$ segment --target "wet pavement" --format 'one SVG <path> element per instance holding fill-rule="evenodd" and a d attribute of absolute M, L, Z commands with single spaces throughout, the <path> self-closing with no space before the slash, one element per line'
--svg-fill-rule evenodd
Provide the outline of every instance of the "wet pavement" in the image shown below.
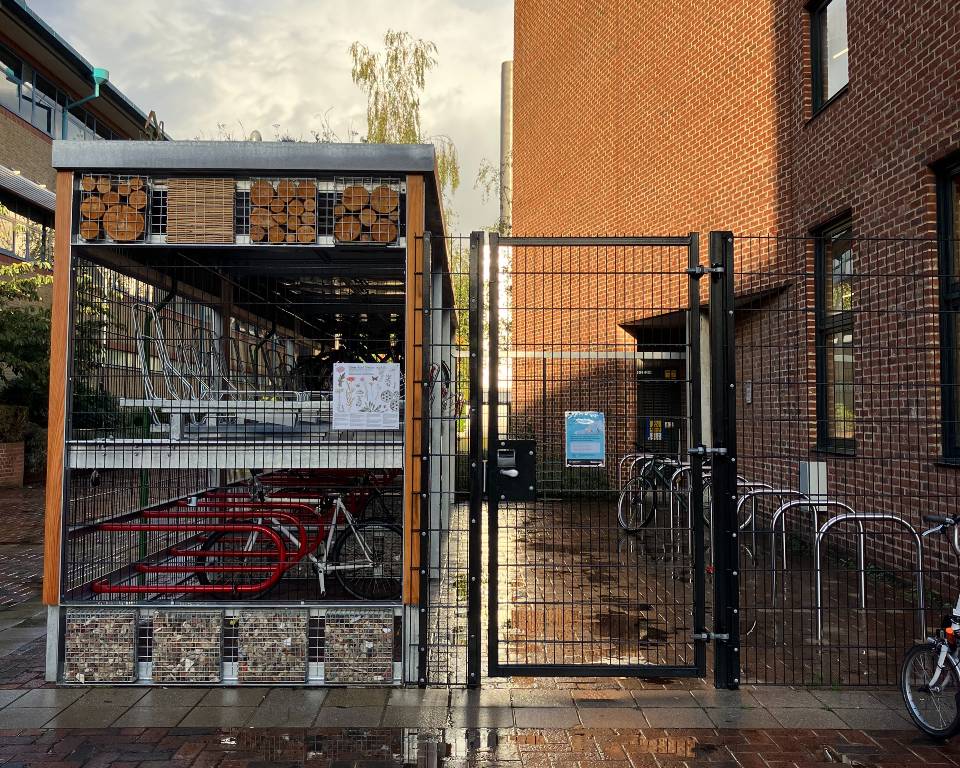
<path fill-rule="evenodd" d="M 0 733 L 0 764 L 8 767 L 105 768 L 141 768 L 169 766 L 184 768 L 348 767 L 385 768 L 396 766 L 463 768 L 470 766 L 509 766 L 517 768 L 599 768 L 689 767 L 796 768 L 840 764 L 888 768 L 911 766 L 952 766 L 960 763 L 960 746 L 933 744 L 917 736 L 879 731 L 748 730 L 614 729 L 475 728 L 419 729 L 353 727 L 308 729 L 160 728 L 128 728 L 120 730 L 36 730 Z"/>
<path fill-rule="evenodd" d="M 484 690 L 430 689 L 161 688 L 147 687 L 57 688 L 43 682 L 45 608 L 38 602 L 42 490 L 0 492 L 10 522 L 0 533 L 0 766 L 122 767 L 199 766 L 450 766 L 505 765 L 536 768 L 568 766 L 730 766 L 784 768 L 836 763 L 867 766 L 960 765 L 960 745 L 936 744 L 922 737 L 907 719 L 898 693 L 889 689 L 826 689 L 750 686 L 736 692 L 713 690 L 708 681 L 622 678 L 512 678 L 486 681 Z M 537 612 L 556 595 L 547 592 L 549 575 L 539 561 L 528 563 L 524 577 L 509 580 L 510 623 L 502 639 L 525 653 L 519 619 L 525 615 L 526 628 L 538 626 Z M 560 645 L 610 653 L 609 635 L 585 634 L 571 638 L 557 636 Z M 442 629 L 457 641 L 437 668 L 453 669 L 461 663 L 459 617 Z M 680 630 L 686 591 L 674 598 L 677 614 L 653 616 L 643 626 L 667 625 Z M 463 599 L 459 565 L 449 569 L 449 606 L 454 609 Z M 658 654 L 648 629 L 634 635 L 633 650 Z M 532 525 L 521 537 L 519 517 L 511 531 L 512 544 L 524 536 L 533 543 L 543 536 Z M 606 591 L 601 602 L 610 612 L 623 611 L 625 606 Z M 602 540 L 604 553 L 626 555 L 613 540 Z M 568 581 L 576 563 L 566 558 L 559 583 Z M 678 636 L 669 651 L 681 658 L 688 649 Z M 649 567 L 648 576 L 662 578 L 661 567 Z"/>

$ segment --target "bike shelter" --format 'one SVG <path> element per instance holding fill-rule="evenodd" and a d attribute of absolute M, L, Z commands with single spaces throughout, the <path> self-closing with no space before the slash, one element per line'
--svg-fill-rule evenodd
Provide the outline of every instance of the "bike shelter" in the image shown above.
<path fill-rule="evenodd" d="M 421 457 L 452 437 L 444 431 L 420 434 L 419 409 L 440 395 L 441 363 L 449 386 L 451 365 L 440 360 L 434 380 L 422 367 L 423 293 L 436 290 L 437 303 L 452 303 L 433 147 L 233 142 L 56 142 L 53 165 L 58 169 L 44 592 L 49 611 L 48 678 L 65 683 L 396 684 L 405 680 L 406 642 L 416 637 Z M 429 330 L 438 340 L 455 333 L 453 312 L 438 313 Z M 421 275 L 426 230 L 437 233 L 427 282 Z"/>

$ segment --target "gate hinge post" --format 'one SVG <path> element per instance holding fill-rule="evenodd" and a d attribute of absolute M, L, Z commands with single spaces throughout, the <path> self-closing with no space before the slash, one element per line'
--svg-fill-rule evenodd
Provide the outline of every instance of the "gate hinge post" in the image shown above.
<path fill-rule="evenodd" d="M 686 273 L 696 279 L 708 274 L 724 274 L 724 266 L 710 266 L 698 265 L 685 269 Z"/>
<path fill-rule="evenodd" d="M 727 449 L 723 447 L 709 447 L 701 445 L 688 450 L 689 455 L 707 456 L 712 455 L 724 456 L 728 453 Z"/>

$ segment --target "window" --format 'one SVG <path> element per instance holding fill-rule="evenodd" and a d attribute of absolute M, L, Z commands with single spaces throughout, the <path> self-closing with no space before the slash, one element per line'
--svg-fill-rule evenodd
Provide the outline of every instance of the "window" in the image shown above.
<path fill-rule="evenodd" d="M 40 260 L 52 261 L 53 252 L 53 229 L 23 213 L 14 210 L 0 203 L 0 252 L 25 261 Z"/>
<path fill-rule="evenodd" d="M 944 456 L 952 458 L 960 458 L 960 158 L 954 158 L 951 162 L 941 167 L 938 176 L 938 218 L 940 262 L 941 332 L 941 363 L 943 446 Z"/>
<path fill-rule="evenodd" d="M 19 113 L 19 90 L 23 72 L 23 66 L 21 61 L 0 44 L 0 105 L 9 109 L 15 113 Z"/>
<path fill-rule="evenodd" d="M 63 110 L 74 97 L 61 90 L 30 66 L 24 63 L 0 44 L 0 104 L 54 138 L 60 138 L 63 130 Z M 80 108 L 71 108 L 68 113 L 67 128 L 67 137 L 73 139 L 111 139 L 115 136 L 108 127 L 97 120 L 92 113 Z"/>
<path fill-rule="evenodd" d="M 817 0 L 810 6 L 811 24 L 811 48 L 813 83 L 813 100 L 814 112 L 821 108 L 848 84 L 848 56 L 846 0 Z"/>
<path fill-rule="evenodd" d="M 854 336 L 854 255 L 852 239 L 852 226 L 849 218 L 820 230 L 816 237 L 816 340 L 818 449 L 849 453 L 855 450 Z"/>

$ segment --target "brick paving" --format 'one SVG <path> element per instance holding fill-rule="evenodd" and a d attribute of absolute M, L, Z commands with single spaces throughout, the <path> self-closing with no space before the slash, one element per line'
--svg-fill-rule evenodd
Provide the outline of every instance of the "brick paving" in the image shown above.
<path fill-rule="evenodd" d="M 362 767 L 413 766 L 420 768 L 460 768 L 501 765 L 516 768 L 607 768 L 681 767 L 802 768 L 832 764 L 857 765 L 872 768 L 904 768 L 908 766 L 954 766 L 960 764 L 960 744 L 935 744 L 915 735 L 870 731 L 793 730 L 787 731 L 655 728 L 636 730 L 602 729 L 481 728 L 419 729 L 382 728 L 250 729 L 136 727 L 111 730 L 100 729 L 0 730 L 0 764 L 12 768 L 151 768 L 213 768 Z"/>

